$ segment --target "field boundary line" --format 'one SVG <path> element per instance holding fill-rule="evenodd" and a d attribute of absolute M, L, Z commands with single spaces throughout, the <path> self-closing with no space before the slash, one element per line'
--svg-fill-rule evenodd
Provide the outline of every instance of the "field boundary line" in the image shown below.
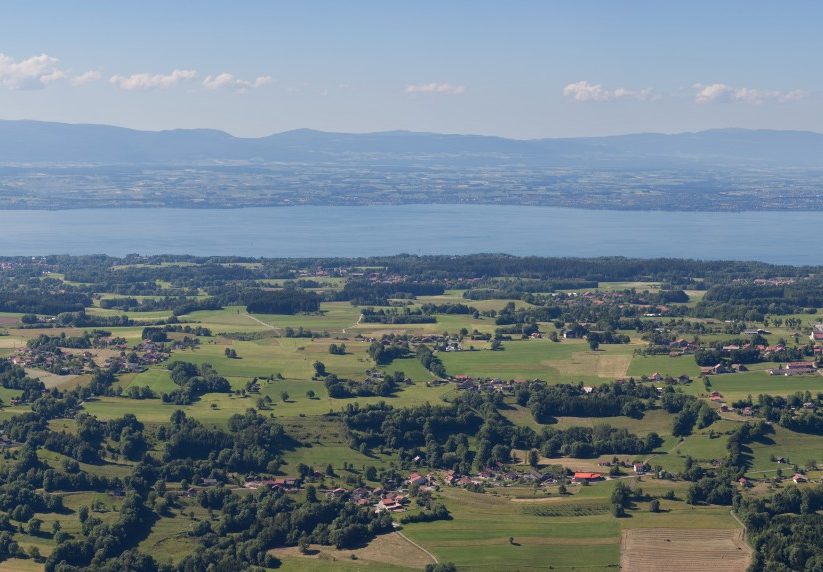
<path fill-rule="evenodd" d="M 434 564 L 439 564 L 439 561 L 435 555 L 415 542 L 410 539 L 404 534 L 401 531 L 397 530 L 398 535 L 417 548 L 425 553 L 434 560 Z"/>
<path fill-rule="evenodd" d="M 251 319 L 255 321 L 269 329 L 277 331 L 281 328 L 276 327 L 261 320 L 252 315 L 247 313 L 246 316 Z"/>
<path fill-rule="evenodd" d="M 752 555 L 754 558 L 755 551 L 754 547 L 750 543 L 748 537 L 747 530 L 746 526 L 736 513 L 735 509 L 731 509 L 729 512 L 736 522 L 739 523 L 742 528 L 743 532 L 743 540 L 749 547 L 752 551 Z"/>

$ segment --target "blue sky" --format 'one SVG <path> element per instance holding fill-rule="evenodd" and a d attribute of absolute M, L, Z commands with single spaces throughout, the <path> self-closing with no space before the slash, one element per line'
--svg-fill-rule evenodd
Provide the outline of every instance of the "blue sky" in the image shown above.
<path fill-rule="evenodd" d="M 638 1 L 425 1 L 163 2 L 38 2 L 4 1 L 0 27 L 0 118 L 105 123 L 144 129 L 209 127 L 246 137 L 303 127 L 356 132 L 398 129 L 491 134 L 521 138 L 594 135 L 647 131 L 677 132 L 728 126 L 823 130 L 823 79 L 818 61 L 823 50 L 823 2 L 803 1 L 642 2 Z"/>

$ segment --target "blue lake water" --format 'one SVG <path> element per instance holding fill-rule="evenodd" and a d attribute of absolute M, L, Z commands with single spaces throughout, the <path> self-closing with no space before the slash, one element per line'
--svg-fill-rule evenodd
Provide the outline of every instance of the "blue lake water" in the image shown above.
<path fill-rule="evenodd" d="M 234 255 L 279 257 L 384 255 L 401 253 L 424 254 L 462 254 L 482 252 L 502 252 L 519 255 L 568 256 L 686 257 L 704 259 L 753 260 L 792 264 L 823 264 L 823 245 L 820 240 L 821 212 L 754 212 L 734 213 L 634 211 L 604 211 L 546 207 L 471 205 L 405 205 L 401 206 L 252 208 L 229 210 L 144 209 L 98 209 L 55 211 L 0 211 L 0 255 L 82 254 L 103 253 L 112 255 L 174 253 L 198 255 Z"/>

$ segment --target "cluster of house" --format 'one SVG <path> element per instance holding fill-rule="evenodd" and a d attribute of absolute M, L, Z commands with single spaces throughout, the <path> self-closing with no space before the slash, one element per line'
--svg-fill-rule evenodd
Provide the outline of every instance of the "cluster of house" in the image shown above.
<path fill-rule="evenodd" d="M 247 489 L 251 490 L 255 490 L 266 487 L 273 488 L 278 488 L 288 492 L 298 490 L 300 487 L 300 479 L 293 477 L 281 477 L 268 479 L 266 478 L 260 478 L 254 475 L 252 475 L 247 477 L 243 486 Z M 206 485 L 205 479 L 203 484 Z"/>
<path fill-rule="evenodd" d="M 557 483 L 555 476 L 551 474 L 545 474 L 533 469 L 525 472 L 518 472 L 500 465 L 495 467 L 488 467 L 480 471 L 475 475 L 462 474 L 451 470 L 442 475 L 443 482 L 450 486 L 466 487 L 474 485 L 508 486 L 515 483 L 545 485 Z"/>
<path fill-rule="evenodd" d="M 491 391 L 503 393 L 511 392 L 518 384 L 524 383 L 527 381 L 522 379 L 508 380 L 503 380 L 499 378 L 477 378 L 463 374 L 451 376 L 451 380 L 457 383 L 457 389 L 469 391 Z"/>
<path fill-rule="evenodd" d="M 680 338 L 669 343 L 669 357 L 677 357 L 688 354 L 691 354 L 700 347 L 697 343 Z"/>
<path fill-rule="evenodd" d="M 598 463 L 598 466 L 607 467 L 611 467 L 616 466 L 622 468 L 631 468 L 635 474 L 641 475 L 645 474 L 649 471 L 650 467 L 648 464 L 640 462 L 632 462 L 632 463 L 625 461 L 618 460 L 611 462 L 607 461 Z"/>
<path fill-rule="evenodd" d="M 125 350 L 121 350 L 119 355 L 107 357 L 104 364 L 108 368 L 113 368 L 120 371 L 135 372 L 144 371 L 148 366 L 162 363 L 168 360 L 170 355 L 169 349 L 163 344 L 150 341 L 144 340 L 134 348 L 135 351 L 127 354 Z"/>
<path fill-rule="evenodd" d="M 643 375 L 640 377 L 640 381 L 646 381 L 659 382 L 664 381 L 668 382 L 687 383 L 691 382 L 691 378 L 687 375 L 683 374 L 675 378 L 675 377 L 668 375 L 664 375 L 658 372 L 647 375 Z M 626 382 L 626 378 L 617 378 L 615 383 L 622 383 Z M 634 377 L 630 377 L 628 381 L 636 381 Z M 660 388 L 661 392 L 662 388 Z"/>
<path fill-rule="evenodd" d="M 87 350 L 77 354 L 62 351 L 58 348 L 42 347 L 34 348 L 21 348 L 9 359 L 13 364 L 23 367 L 41 369 L 59 375 L 78 375 L 93 369 L 94 363 L 94 355 Z"/>
<path fill-rule="evenodd" d="M 728 406 L 723 400 L 722 396 L 717 392 L 712 392 L 711 396 L 711 400 L 719 402 L 721 412 L 733 412 L 746 417 L 751 417 L 755 415 L 759 406 L 747 406 L 736 408 Z M 813 402 L 804 402 L 801 407 L 801 409 L 808 410 L 817 410 L 817 405 Z M 797 413 L 798 408 L 793 406 L 788 409 L 793 414 Z M 777 461 L 780 462 L 780 457 Z"/>
<path fill-rule="evenodd" d="M 742 372 L 747 371 L 747 367 L 743 364 L 729 364 L 725 362 L 720 362 L 712 366 L 702 367 L 700 369 L 701 375 L 716 375 Z"/>

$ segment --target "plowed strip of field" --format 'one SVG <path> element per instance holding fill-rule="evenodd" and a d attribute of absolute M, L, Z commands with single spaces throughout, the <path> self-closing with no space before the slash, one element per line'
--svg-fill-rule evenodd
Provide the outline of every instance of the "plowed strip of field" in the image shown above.
<path fill-rule="evenodd" d="M 742 529 L 725 530 L 699 529 L 630 529 L 623 532 L 621 543 L 621 569 L 636 572 L 656 572 L 663 569 L 669 572 L 696 572 L 706 570 L 717 572 L 745 572 L 751 560 L 751 550 L 744 540 L 744 533 Z"/>

